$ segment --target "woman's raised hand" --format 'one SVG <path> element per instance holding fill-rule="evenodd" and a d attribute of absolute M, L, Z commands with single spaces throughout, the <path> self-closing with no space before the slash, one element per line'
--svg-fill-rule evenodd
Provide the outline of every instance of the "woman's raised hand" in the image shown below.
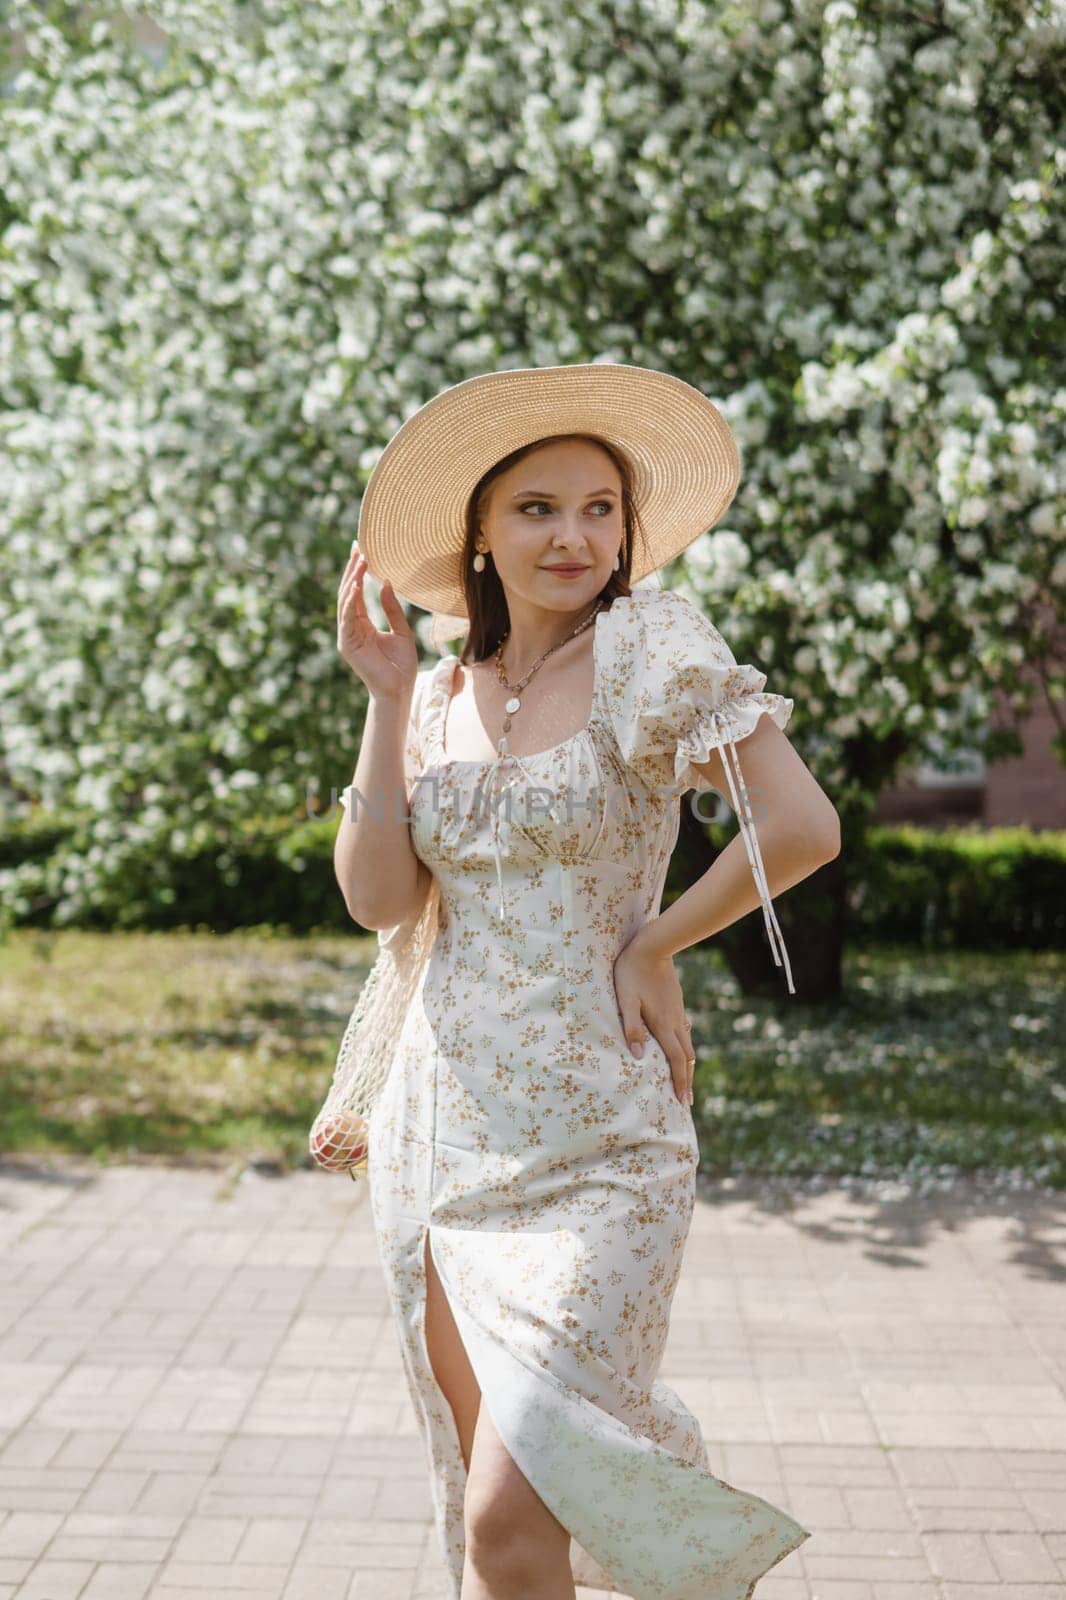
<path fill-rule="evenodd" d="M 366 561 L 354 540 L 351 553 L 342 577 L 338 597 L 338 650 L 344 660 L 364 683 L 373 698 L 385 700 L 406 696 L 413 691 L 418 669 L 417 641 L 389 579 L 380 588 L 380 600 L 392 632 L 380 632 L 369 617 L 363 590 L 363 581 L 367 571 Z"/>

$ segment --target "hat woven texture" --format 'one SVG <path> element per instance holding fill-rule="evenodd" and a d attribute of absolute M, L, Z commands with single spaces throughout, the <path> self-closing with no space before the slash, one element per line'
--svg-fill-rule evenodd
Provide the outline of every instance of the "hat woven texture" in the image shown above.
<path fill-rule="evenodd" d="M 389 579 L 398 595 L 464 629 L 468 619 L 461 574 L 468 501 L 478 481 L 497 461 L 519 447 L 549 436 L 578 432 L 600 437 L 623 453 L 632 466 L 635 496 L 647 543 L 633 550 L 630 580 L 635 583 L 673 558 L 721 519 L 736 493 L 741 469 L 739 451 L 728 423 L 714 403 L 686 381 L 654 369 L 612 362 L 501 370 L 477 375 L 439 392 L 405 421 L 383 450 L 368 481 L 360 510 L 359 543 L 371 575 L 379 582 Z"/>

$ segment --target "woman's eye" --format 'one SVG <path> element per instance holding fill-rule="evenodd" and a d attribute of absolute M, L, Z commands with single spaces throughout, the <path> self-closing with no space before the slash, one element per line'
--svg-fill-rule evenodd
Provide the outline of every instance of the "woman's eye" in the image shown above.
<path fill-rule="evenodd" d="M 546 502 L 541 501 L 537 502 L 526 502 L 521 504 L 519 508 L 523 512 L 533 506 L 547 506 Z M 612 508 L 612 503 L 608 501 L 600 501 L 593 504 L 605 507 L 605 512 L 609 514 Z M 551 509 L 549 505 L 548 509 Z"/>

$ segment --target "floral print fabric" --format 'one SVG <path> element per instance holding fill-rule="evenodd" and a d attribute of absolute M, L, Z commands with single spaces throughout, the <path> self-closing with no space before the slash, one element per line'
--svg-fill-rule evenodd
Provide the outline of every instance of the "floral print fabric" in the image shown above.
<path fill-rule="evenodd" d="M 465 1470 L 451 1409 L 431 1369 L 425 1335 L 425 1253 L 429 1248 L 495 1429 L 522 1473 L 570 1533 L 574 1583 L 619 1591 L 638 1600 L 748 1600 L 759 1577 L 810 1536 L 788 1513 L 716 1476 L 696 1417 L 658 1376 L 693 1209 L 698 1148 L 691 1110 L 676 1098 L 666 1054 L 651 1036 L 638 1060 L 624 1038 L 613 983 L 613 960 L 642 925 L 656 915 L 679 824 L 676 777 L 728 738 L 742 738 L 767 713 L 783 727 L 793 702 L 763 692 L 764 675 L 737 663 L 695 606 L 671 591 L 642 590 L 616 600 L 594 622 L 595 688 L 591 720 L 581 732 L 536 755 L 453 761 L 443 754 L 443 720 L 456 660 L 448 655 L 419 676 L 406 755 L 413 846 L 439 885 L 438 930 L 370 1124 L 369 1187 L 374 1223 L 409 1389 L 428 1454 L 435 1515 L 453 1600 L 458 1600 L 463 1568 Z"/>

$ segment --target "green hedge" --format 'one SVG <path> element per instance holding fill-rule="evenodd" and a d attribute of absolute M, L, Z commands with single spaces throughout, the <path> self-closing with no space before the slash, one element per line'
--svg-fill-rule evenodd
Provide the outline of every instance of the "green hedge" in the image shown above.
<path fill-rule="evenodd" d="M 849 933 L 863 942 L 886 939 L 914 944 L 983 949 L 1061 949 L 1066 942 L 1066 831 L 1034 831 L 1026 827 L 966 828 L 939 831 L 906 825 L 871 827 L 849 896 Z"/>
<path fill-rule="evenodd" d="M 1020 828 L 928 830 L 905 825 L 870 827 L 862 847 L 848 861 L 848 939 L 859 944 L 888 940 L 914 945 L 982 949 L 1061 948 L 1066 941 L 1066 832 Z M 220 932 L 267 924 L 282 933 L 353 929 L 333 874 L 332 851 L 339 815 L 327 820 L 265 819 L 249 825 L 238 841 L 213 839 L 186 853 L 161 855 L 154 849 L 130 863 L 79 927 L 156 929 L 186 927 Z M 0 900 L 7 925 L 54 927 L 62 849 L 77 846 L 79 823 L 49 817 L 8 824 L 0 831 Z M 16 901 L 3 881 L 3 872 L 30 863 L 30 881 Z M 684 888 L 682 852 L 671 867 L 664 902 Z M 731 836 L 727 825 L 712 835 L 718 845 Z"/>

